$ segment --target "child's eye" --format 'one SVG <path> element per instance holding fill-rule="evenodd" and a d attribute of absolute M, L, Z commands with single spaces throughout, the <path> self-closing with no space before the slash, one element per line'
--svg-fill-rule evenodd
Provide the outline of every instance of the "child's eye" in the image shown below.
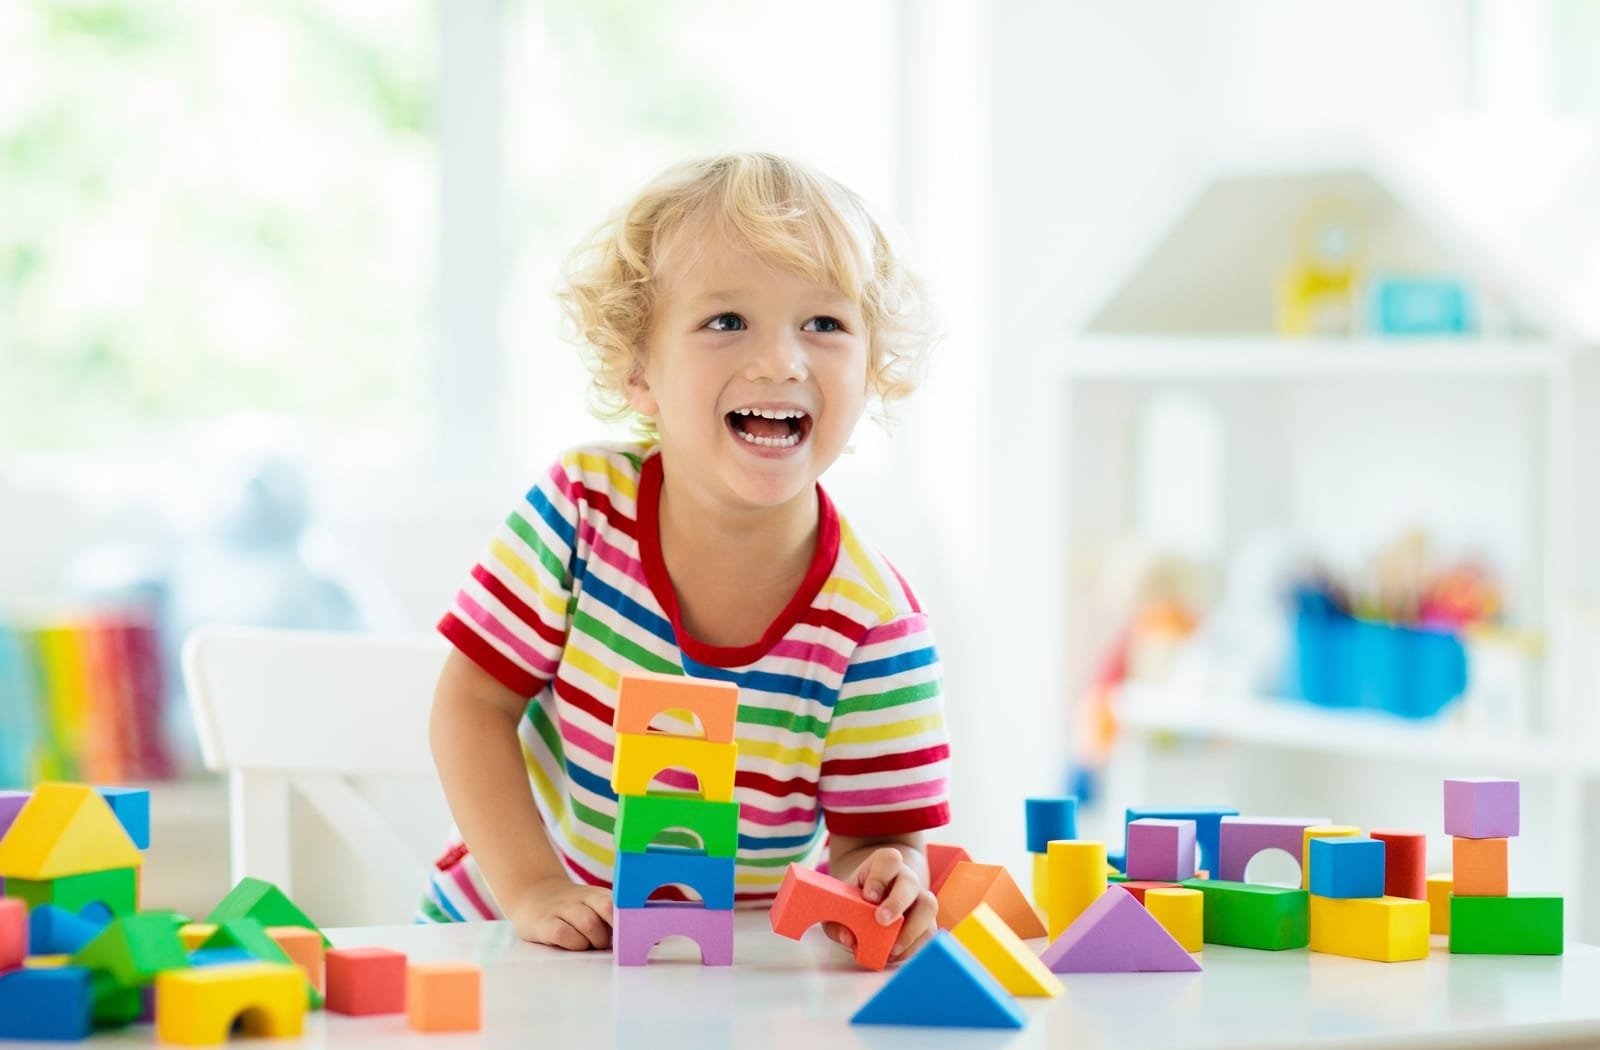
<path fill-rule="evenodd" d="M 713 317 L 706 323 L 705 327 L 714 331 L 743 331 L 746 326 L 743 318 L 733 313 L 723 313 Z"/>
<path fill-rule="evenodd" d="M 836 318 L 825 316 L 820 316 L 812 319 L 803 326 L 803 330 L 827 333 L 843 331 L 843 326 Z"/>

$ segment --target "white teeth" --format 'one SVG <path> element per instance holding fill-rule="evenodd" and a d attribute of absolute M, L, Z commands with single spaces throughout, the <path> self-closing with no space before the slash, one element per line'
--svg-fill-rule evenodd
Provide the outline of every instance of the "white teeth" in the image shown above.
<path fill-rule="evenodd" d="M 752 409 L 743 408 L 734 410 L 734 414 L 742 416 L 757 416 L 769 419 L 778 420 L 803 418 L 806 413 L 797 409 Z"/>
<path fill-rule="evenodd" d="M 785 448 L 792 447 L 798 444 L 800 440 L 800 435 L 793 434 L 780 438 L 757 437 L 741 431 L 736 431 L 739 437 L 748 443 L 773 448 Z"/>

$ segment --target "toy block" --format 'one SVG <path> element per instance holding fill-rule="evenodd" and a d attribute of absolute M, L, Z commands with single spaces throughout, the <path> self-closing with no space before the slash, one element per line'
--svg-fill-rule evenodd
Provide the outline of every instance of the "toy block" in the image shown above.
<path fill-rule="evenodd" d="M 1040 960 L 1054 973 L 1119 973 L 1197 971 L 1202 968 L 1157 920 L 1128 893 L 1115 889 L 1108 889 L 1075 919 L 1065 932 L 1044 950 Z"/>
<path fill-rule="evenodd" d="M 121 917 L 111 922 L 73 956 L 72 964 L 92 971 L 93 1017 L 98 1024 L 115 1025 L 131 1023 L 142 1014 L 142 1001 L 137 990 L 154 982 L 160 973 L 190 966 L 191 962 L 177 934 L 177 926 L 169 915 L 157 913 Z"/>
<path fill-rule="evenodd" d="M 1281 950 L 1305 947 L 1309 944 L 1309 892 L 1302 889 L 1213 880 L 1194 879 L 1184 883 L 1183 887 L 1200 890 L 1203 900 L 1204 941 L 1208 943 L 1266 950 Z"/>
<path fill-rule="evenodd" d="M 25 900 L 31 907 L 51 905 L 82 916 L 86 909 L 97 904 L 104 909 L 99 914 L 132 915 L 138 911 L 139 882 L 137 869 L 125 868 L 63 876 L 42 880 L 7 877 L 6 894 Z"/>
<path fill-rule="evenodd" d="M 266 928 L 265 932 L 288 959 L 301 969 L 310 984 L 320 997 L 324 990 L 325 947 L 321 935 L 316 931 L 296 926 L 275 926 Z"/>
<path fill-rule="evenodd" d="M 1450 903 L 1452 895 L 1453 877 L 1447 873 L 1427 875 L 1427 898 L 1430 908 L 1430 933 L 1449 935 L 1450 929 Z"/>
<path fill-rule="evenodd" d="M 1369 833 L 1370 837 L 1385 843 L 1384 874 L 1384 895 L 1420 900 L 1428 899 L 1426 883 L 1426 834 L 1421 832 L 1390 830 L 1374 830 Z"/>
<path fill-rule="evenodd" d="M 1128 823 L 1124 873 L 1130 880 L 1179 882 L 1195 876 L 1195 822 L 1191 820 L 1171 820 L 1159 818 L 1142 818 Z"/>
<path fill-rule="evenodd" d="M 652 947 L 667 936 L 686 936 L 699 946 L 702 964 L 708 966 L 730 966 L 733 958 L 733 910 L 714 909 L 690 902 L 655 902 L 643 907 L 616 907 L 613 911 L 613 939 L 615 964 L 621 966 L 645 966 Z"/>
<path fill-rule="evenodd" d="M 1429 930 L 1430 912 L 1427 902 L 1408 898 L 1383 897 L 1369 898 L 1331 898 L 1312 893 L 1309 899 L 1310 951 L 1381 962 L 1413 961 L 1427 958 L 1430 952 Z"/>
<path fill-rule="evenodd" d="M 1520 811 L 1520 785 L 1518 781 L 1498 778 L 1456 778 L 1444 780 L 1445 834 L 1454 837 L 1476 839 L 1508 838 L 1519 835 Z"/>
<path fill-rule="evenodd" d="M 25 958 L 23 967 L 28 968 L 47 969 L 58 968 L 71 965 L 71 956 L 67 954 L 52 954 L 48 955 L 31 955 Z"/>
<path fill-rule="evenodd" d="M 1178 886 L 1151 886 L 1143 895 L 1140 902 L 1184 950 L 1191 953 L 1203 951 L 1204 942 L 1204 901 L 1200 891 Z"/>
<path fill-rule="evenodd" d="M 402 1013 L 405 1009 L 406 973 L 407 958 L 404 954 L 387 948 L 373 947 L 332 948 L 325 953 L 326 1007 L 329 1012 L 363 1016 Z"/>
<path fill-rule="evenodd" d="M 888 925 L 881 925 L 876 918 L 877 906 L 865 900 L 858 888 L 825 874 L 791 863 L 769 913 L 773 931 L 782 936 L 797 940 L 814 924 L 822 922 L 837 923 L 850 931 L 855 941 L 854 958 L 858 964 L 877 971 L 884 968 L 903 925 L 903 916 Z"/>
<path fill-rule="evenodd" d="M 1313 839 L 1320 838 L 1361 837 L 1361 832 L 1358 827 L 1343 825 L 1321 825 L 1304 828 L 1302 835 L 1302 843 L 1300 852 L 1301 870 L 1301 889 L 1310 890 L 1311 864 L 1310 845 Z"/>
<path fill-rule="evenodd" d="M 980 904 L 988 904 L 1021 939 L 1045 936 L 1045 926 L 1026 897 L 1003 866 L 962 862 L 957 864 L 945 881 L 938 895 L 938 927 L 950 930 Z"/>
<path fill-rule="evenodd" d="M 925 847 L 929 870 L 929 888 L 936 896 L 955 864 L 973 859 L 964 848 L 948 844 L 930 843 Z"/>
<path fill-rule="evenodd" d="M 970 1028 L 1022 1028 L 1027 1018 L 999 983 L 948 931 L 940 931 L 928 944 L 916 953 L 851 1017 L 851 1024 Z"/>
<path fill-rule="evenodd" d="M 304 976 L 291 964 L 253 963 L 162 972 L 156 981 L 156 1034 L 159 1042 L 195 1046 L 215 1046 L 227 1042 L 236 1019 L 243 1035 L 276 1038 L 297 1037 L 302 1034 L 307 1007 Z"/>
<path fill-rule="evenodd" d="M 699 848 L 712 857 L 734 858 L 737 853 L 740 807 L 736 801 L 709 801 L 692 794 L 652 793 L 647 795 L 624 795 L 619 798 L 615 834 L 617 849 L 622 852 L 643 853 L 661 832 L 680 829 L 693 833 L 699 839 Z"/>
<path fill-rule="evenodd" d="M 51 782 L 40 783 L 16 816 L 4 839 L 0 839 L 0 876 L 36 882 L 118 869 L 134 869 L 143 863 L 143 857 L 108 804 L 97 792 L 84 785 Z"/>
<path fill-rule="evenodd" d="M 655 890 L 667 885 L 683 885 L 695 891 L 707 909 L 726 910 L 734 907 L 736 861 L 732 858 L 710 856 L 694 851 L 652 846 L 646 853 L 618 853 L 615 858 L 614 879 L 614 898 L 616 906 L 622 908 L 642 908 Z"/>
<path fill-rule="evenodd" d="M 258 920 L 252 919 L 230 919 L 217 923 L 214 933 L 202 943 L 201 949 L 240 948 L 259 961 L 286 964 L 293 962 Z"/>
<path fill-rule="evenodd" d="M 321 929 L 275 885 L 257 878 L 244 877 L 206 917 L 206 923 L 219 923 L 225 920 L 247 918 L 254 919 L 264 927 L 283 926 L 298 926 L 315 930 L 321 935 Z M 330 944 L 324 934 L 323 939 L 325 947 Z"/>
<path fill-rule="evenodd" d="M 644 734 L 618 734 L 615 745 L 611 781 L 612 788 L 619 795 L 646 795 L 653 779 L 665 769 L 683 769 L 695 775 L 700 787 L 699 795 L 709 801 L 730 801 L 733 797 L 738 749 L 736 743 L 724 743 L 657 733 Z"/>
<path fill-rule="evenodd" d="M 0 839 L 3 839 L 16 817 L 31 795 L 29 791 L 15 790 L 0 790 Z"/>
<path fill-rule="evenodd" d="M 1194 820 L 1196 827 L 1196 843 L 1200 852 L 1199 866 L 1211 872 L 1219 871 L 1220 839 L 1220 828 L 1223 818 L 1238 815 L 1238 809 L 1217 806 L 1206 807 L 1172 808 L 1147 807 L 1129 808 L 1125 814 L 1125 826 L 1138 819 L 1153 818 L 1173 820 Z"/>
<path fill-rule="evenodd" d="M 1458 897 L 1472 897 L 1507 896 L 1509 891 L 1508 838 L 1474 838 L 1454 837 L 1452 841 L 1452 895 Z"/>
<path fill-rule="evenodd" d="M 1105 891 L 1107 884 L 1105 847 L 1102 842 L 1088 840 L 1058 841 L 1050 842 L 1048 850 L 1048 877 L 1045 908 L 1048 936 L 1053 940 L 1061 935 L 1071 923 Z"/>
<path fill-rule="evenodd" d="M 1045 901 L 1048 884 L 1048 853 L 1036 853 L 1031 855 L 1032 861 L 1032 879 L 1030 899 L 1036 910 L 1043 914 L 1045 907 Z"/>
<path fill-rule="evenodd" d="M 188 954 L 188 962 L 191 967 L 198 967 L 261 962 L 243 947 L 233 946 L 196 949 Z"/>
<path fill-rule="evenodd" d="M 1248 866 L 1255 856 L 1266 849 L 1277 849 L 1301 862 L 1305 828 L 1330 825 L 1329 818 L 1229 816 L 1221 818 L 1219 830 L 1219 866 L 1215 870 L 1220 880 L 1245 883 Z"/>
<path fill-rule="evenodd" d="M 1077 838 L 1076 821 L 1078 799 L 1072 797 L 1059 798 L 1029 798 L 1025 800 L 1026 838 L 1028 853 L 1045 854 L 1048 850 L 1048 843 L 1053 840 L 1071 840 Z"/>
<path fill-rule="evenodd" d="M 214 934 L 218 925 L 214 923 L 189 923 L 178 927 L 178 935 L 186 950 L 193 950 L 197 949 Z"/>
<path fill-rule="evenodd" d="M 1176 888 L 1180 884 L 1170 881 L 1144 880 L 1129 880 L 1120 876 L 1114 879 L 1108 877 L 1108 882 L 1119 887 L 1132 895 L 1142 904 L 1146 904 L 1146 895 L 1149 890 L 1155 888 Z"/>
<path fill-rule="evenodd" d="M 150 795 L 147 789 L 137 788 L 100 786 L 94 789 L 105 800 L 137 849 L 146 850 L 150 845 Z"/>
<path fill-rule="evenodd" d="M 33 948 L 32 922 L 27 905 L 19 899 L 8 897 L 0 897 L 0 974 L 21 967 L 25 958 L 31 954 L 38 954 Z"/>
<path fill-rule="evenodd" d="M 1563 898 L 1556 896 L 1517 895 L 1498 897 L 1452 896 L 1450 900 L 1449 951 L 1454 954 L 1559 955 L 1564 951 L 1563 925 Z"/>
<path fill-rule="evenodd" d="M 734 729 L 737 717 L 739 690 L 734 683 L 675 675 L 636 671 L 619 675 L 613 724 L 617 734 L 645 734 L 655 716 L 668 711 L 682 711 L 696 716 L 704 730 L 703 739 L 713 743 L 731 743 L 735 740 Z"/>
<path fill-rule="evenodd" d="M 1385 873 L 1385 844 L 1380 840 L 1352 837 L 1320 837 L 1309 840 L 1311 875 L 1309 890 L 1312 895 L 1338 899 L 1379 898 L 1383 896 Z"/>
<path fill-rule="evenodd" d="M 481 1029 L 482 971 L 476 966 L 458 962 L 410 963 L 407 969 L 406 1004 L 407 1023 L 411 1029 L 424 1032 L 454 1032 L 477 1031 Z"/>
<path fill-rule="evenodd" d="M 27 968 L 0 975 L 0 1040 L 34 1040 L 73 1041 L 87 1039 L 92 1029 L 91 973 L 86 969 L 68 966 L 53 968 Z"/>
<path fill-rule="evenodd" d="M 95 938 L 101 932 L 101 926 L 78 915 L 52 905 L 34 907 L 27 915 L 27 953 L 33 955 L 73 954 Z M 0 959 L 0 970 L 4 970 L 3 959 Z"/>
<path fill-rule="evenodd" d="M 1018 996 L 1055 997 L 1064 990 L 1061 983 L 1003 920 L 987 905 L 981 903 L 951 929 L 951 933 L 1009 993 Z"/>

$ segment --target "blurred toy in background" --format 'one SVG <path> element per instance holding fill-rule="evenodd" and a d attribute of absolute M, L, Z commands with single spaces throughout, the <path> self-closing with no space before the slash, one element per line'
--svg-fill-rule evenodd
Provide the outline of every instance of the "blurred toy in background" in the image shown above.
<path fill-rule="evenodd" d="M 1356 293 L 1359 275 L 1359 259 L 1365 226 L 1357 206 L 1342 198 L 1327 198 L 1307 209 L 1298 225 L 1294 259 L 1278 284 L 1278 321 L 1281 334 L 1296 336 L 1352 335 L 1358 328 Z"/>
<path fill-rule="evenodd" d="M 1367 294 L 1367 328 L 1375 334 L 1390 336 L 1458 336 L 1472 333 L 1477 328 L 1472 295 L 1464 282 L 1454 277 L 1439 275 L 1379 274 L 1370 279 Z"/>

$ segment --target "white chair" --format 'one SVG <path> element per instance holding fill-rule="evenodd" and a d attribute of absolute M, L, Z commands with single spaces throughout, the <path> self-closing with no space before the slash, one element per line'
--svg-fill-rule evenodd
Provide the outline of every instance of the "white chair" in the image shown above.
<path fill-rule="evenodd" d="M 448 645 L 436 638 L 393 639 L 356 634 L 217 627 L 194 630 L 183 647 L 183 674 L 206 766 L 228 777 L 231 882 L 250 875 L 276 884 L 322 926 L 369 925 L 410 922 L 420 901 L 429 862 L 438 855 L 449 819 L 428 746 L 428 711 Z"/>

